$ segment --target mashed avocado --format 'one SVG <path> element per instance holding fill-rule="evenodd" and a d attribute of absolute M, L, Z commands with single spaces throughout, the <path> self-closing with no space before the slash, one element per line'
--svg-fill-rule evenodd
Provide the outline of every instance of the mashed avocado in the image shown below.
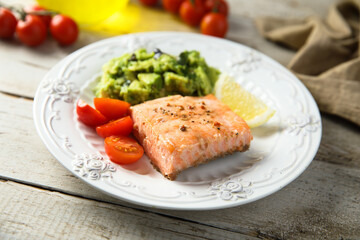
<path fill-rule="evenodd" d="M 148 52 L 144 49 L 140 49 L 131 54 L 127 53 L 117 58 L 112 59 L 103 66 L 103 74 L 100 81 L 94 90 L 97 97 L 106 97 L 120 99 L 128 102 L 133 105 L 144 102 L 144 101 L 175 94 L 194 96 L 203 96 L 212 93 L 213 88 L 220 72 L 216 69 L 207 65 L 205 61 L 197 51 L 185 51 L 176 57 L 163 53 L 159 50 L 152 52 Z"/>

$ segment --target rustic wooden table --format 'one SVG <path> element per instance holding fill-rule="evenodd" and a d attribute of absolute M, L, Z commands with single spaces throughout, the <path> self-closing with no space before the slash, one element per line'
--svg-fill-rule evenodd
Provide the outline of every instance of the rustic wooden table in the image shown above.
<path fill-rule="evenodd" d="M 33 99 L 37 86 L 47 71 L 62 58 L 80 47 L 105 37 L 82 31 L 77 43 L 71 47 L 61 48 L 53 40 L 47 40 L 44 45 L 33 49 L 25 47 L 16 41 L 0 41 L 0 146 L 0 239 L 247 239 L 360 239 L 360 128 L 348 122 L 333 116 L 322 114 L 323 136 L 319 150 L 314 160 L 308 168 L 300 177 L 280 191 L 268 197 L 249 204 L 229 209 L 197 212 L 160 210 L 133 205 L 110 197 L 90 187 L 74 176 L 58 163 L 45 147 L 34 128 L 32 109 Z M 328 6 L 335 0 L 251 0 L 230 0 L 231 7 L 229 39 L 253 47 L 277 60 L 285 65 L 294 53 L 268 42 L 261 38 L 254 27 L 253 19 L 259 16 L 304 17 L 314 14 L 325 16 Z M 7 3 L 20 2 L 31 5 L 31 0 L 23 1 L 12 0 Z M 172 30 L 172 25 L 168 24 L 164 29 Z M 174 23 L 175 26 L 184 26 L 180 23 Z"/>

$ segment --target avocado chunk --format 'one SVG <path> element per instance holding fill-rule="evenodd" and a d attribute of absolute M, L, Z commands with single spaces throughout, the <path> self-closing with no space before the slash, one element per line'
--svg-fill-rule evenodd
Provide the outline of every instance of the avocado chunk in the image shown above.
<path fill-rule="evenodd" d="M 220 74 L 220 71 L 217 69 L 212 67 L 208 67 L 207 72 L 207 74 L 209 78 L 211 85 L 214 87 L 217 80 Z"/>
<path fill-rule="evenodd" d="M 127 87 L 123 89 L 122 90 L 122 96 L 125 101 L 130 103 L 135 104 L 141 103 L 150 99 L 150 92 L 140 81 L 136 80 L 135 80 Z"/>
<path fill-rule="evenodd" d="M 146 59 L 148 60 L 140 61 L 133 61 L 129 62 L 127 69 L 134 72 L 146 72 L 148 73 L 153 72 L 154 68 L 154 64 L 155 60 L 153 59 Z"/>
<path fill-rule="evenodd" d="M 168 72 L 164 73 L 165 90 L 170 93 L 176 93 L 184 95 L 191 95 L 194 91 L 193 87 L 192 89 L 192 84 L 189 78 L 170 72 Z"/>
<path fill-rule="evenodd" d="M 141 49 L 137 49 L 139 50 L 135 51 L 134 55 L 136 56 L 136 60 L 139 61 L 141 61 L 153 58 L 155 54 L 156 53 L 152 52 L 148 53 L 145 48 L 144 50 L 143 48 Z"/>
<path fill-rule="evenodd" d="M 116 79 L 112 77 L 108 74 L 104 74 L 101 78 L 99 83 L 98 84 L 95 88 L 95 95 L 99 97 L 114 98 L 119 98 L 121 88 L 125 81 L 125 79 L 121 77 Z"/>
<path fill-rule="evenodd" d="M 141 73 L 137 75 L 137 76 L 140 82 L 149 89 L 154 92 L 158 92 L 163 86 L 162 82 L 163 83 L 161 75 L 154 73 Z"/>
<path fill-rule="evenodd" d="M 207 65 L 207 63 L 198 51 L 184 51 L 177 57 L 158 50 L 151 52 L 147 52 L 146 49 L 139 49 L 132 53 L 127 53 L 119 57 L 112 59 L 103 65 L 103 74 L 100 80 L 94 89 L 94 92 L 97 97 L 107 97 L 120 99 L 128 102 L 133 105 L 152 99 L 177 94 L 195 96 L 202 96 L 212 93 L 215 84 L 220 73 L 217 69 Z"/>
<path fill-rule="evenodd" d="M 202 67 L 199 66 L 195 69 L 194 70 L 195 76 L 197 80 L 197 92 L 199 96 L 203 96 L 208 94 L 212 92 L 212 85 L 210 80 L 205 71 Z"/>
<path fill-rule="evenodd" d="M 158 60 L 159 62 L 160 71 L 164 73 L 165 72 L 176 72 L 174 73 L 182 74 L 183 72 L 183 68 L 182 66 L 178 64 L 177 60 L 174 57 L 167 54 L 162 54 L 159 58 Z"/>
<path fill-rule="evenodd" d="M 111 60 L 105 64 L 104 65 L 102 69 L 104 74 L 108 74 L 112 76 L 116 75 L 119 76 L 122 74 L 122 67 L 127 65 L 131 55 L 127 53 L 122 56 Z"/>

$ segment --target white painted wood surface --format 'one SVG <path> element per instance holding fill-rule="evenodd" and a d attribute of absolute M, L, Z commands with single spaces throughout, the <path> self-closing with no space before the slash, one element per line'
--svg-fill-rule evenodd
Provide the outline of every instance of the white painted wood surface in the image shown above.
<path fill-rule="evenodd" d="M 137 206 L 115 199 L 95 190 L 78 179 L 60 165 L 47 150 L 35 131 L 32 114 L 32 99 L 39 83 L 48 70 L 61 59 L 79 47 L 105 37 L 83 32 L 79 40 L 73 47 L 61 48 L 49 39 L 41 48 L 29 49 L 15 42 L 0 42 L 0 143 L 2 147 L 0 153 L 0 239 L 259 239 L 360 239 L 360 128 L 345 121 L 328 115 L 323 115 L 323 139 L 314 161 L 300 177 L 282 190 L 266 198 L 247 205 L 229 209 L 199 212 L 159 210 Z M 334 0 L 273 0 L 231 0 L 231 10 L 229 39 L 254 47 L 285 64 L 294 53 L 266 41 L 258 35 L 252 21 L 254 17 L 267 15 L 287 17 L 304 17 L 314 14 L 324 16 L 329 5 Z M 32 0 L 26 0 L 23 4 L 30 4 Z M 17 0 L 10 0 L 6 2 L 20 2 Z"/>

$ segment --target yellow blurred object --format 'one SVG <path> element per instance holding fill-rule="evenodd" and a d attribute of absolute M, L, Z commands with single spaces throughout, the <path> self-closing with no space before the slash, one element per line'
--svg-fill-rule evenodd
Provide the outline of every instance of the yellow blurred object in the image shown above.
<path fill-rule="evenodd" d="M 129 1 L 130 0 L 37 0 L 38 4 L 43 7 L 50 10 L 56 11 L 74 18 L 75 21 L 81 25 L 88 25 L 96 24 L 100 22 L 105 20 L 117 12 L 121 12 L 125 8 Z"/>
<path fill-rule="evenodd" d="M 100 23 L 87 26 L 84 27 L 84 29 L 92 31 L 98 32 L 109 35 L 116 35 L 126 33 L 134 32 L 134 30 L 138 24 L 140 16 L 140 12 L 139 7 L 131 4 L 130 4 L 122 11 L 118 11 L 108 18 Z"/>
<path fill-rule="evenodd" d="M 86 30 L 94 31 L 99 32 L 110 35 L 115 35 L 119 34 L 136 32 L 157 31 L 177 31 L 194 32 L 198 31 L 197 29 L 189 26 L 182 22 L 178 17 L 171 14 L 159 8 L 154 8 L 144 7 L 140 5 L 136 4 L 130 3 L 121 11 L 117 12 L 109 18 L 102 22 L 98 24 L 85 27 Z"/>
<path fill-rule="evenodd" d="M 177 31 L 194 32 L 198 31 L 197 28 L 190 27 L 184 23 L 176 16 L 165 11 L 161 8 L 155 8 L 145 7 L 133 1 L 127 0 L 44 0 L 37 0 L 38 4 L 43 7 L 72 17 L 79 25 L 81 29 L 95 32 L 107 35 L 116 35 L 135 32 L 158 31 Z"/>

